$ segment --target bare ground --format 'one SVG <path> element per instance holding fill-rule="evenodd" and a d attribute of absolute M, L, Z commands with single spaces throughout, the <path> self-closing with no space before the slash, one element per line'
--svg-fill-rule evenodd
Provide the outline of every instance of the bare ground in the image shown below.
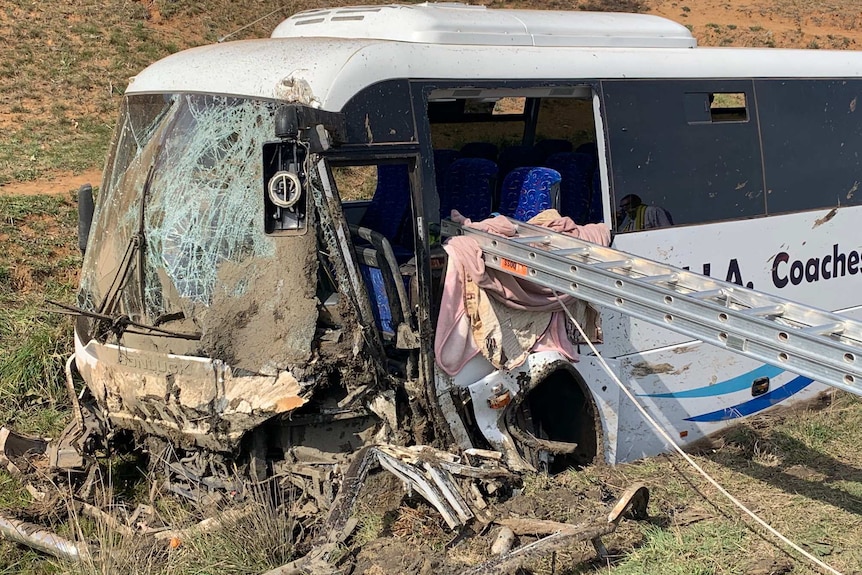
<path fill-rule="evenodd" d="M 93 60 L 80 59 L 87 44 L 120 41 L 112 37 L 94 39 L 93 19 L 99 17 L 90 9 L 50 10 L 43 5 L 13 5 L 0 1 L 0 35 L 33 43 L 33 58 L 8 57 L 8 63 L 21 61 L 24 71 L 37 62 L 63 55 L 59 62 L 64 66 L 80 66 L 85 70 L 84 81 L 73 82 L 61 73 L 52 78 L 35 72 L 23 79 L 20 70 L 11 76 L 0 75 L 0 119 L 0 128 L 13 130 L 26 120 L 40 117 L 49 120 L 60 114 L 74 132 L 85 118 L 104 125 L 113 124 L 124 79 L 138 70 L 121 64 L 123 52 L 95 51 Z M 666 17 L 689 26 L 700 45 L 838 49 L 859 49 L 862 45 L 862 12 L 856 2 L 845 0 L 826 0 L 814 3 L 797 0 L 647 0 L 642 4 L 647 12 Z M 242 10 L 225 6 L 217 0 L 202 3 L 195 11 L 179 11 L 167 0 L 143 0 L 130 5 L 138 9 L 124 9 L 143 18 L 139 23 L 146 34 L 133 28 L 131 36 L 161 43 L 163 49 L 151 51 L 153 58 L 168 54 L 164 49 L 176 49 L 208 42 L 219 36 L 238 29 L 255 17 L 272 11 L 271 3 L 258 0 Z M 37 154 L 10 159 L 18 164 L 14 173 L 26 175 L 0 185 L 0 194 L 13 195 L 66 192 L 88 182 L 97 185 L 100 180 L 101 157 L 92 165 L 73 170 L 27 169 Z M 493 0 L 480 2 L 492 7 L 543 8 L 565 9 L 581 6 L 617 9 L 642 3 L 616 0 L 592 1 L 578 0 L 543 2 L 535 0 Z M 20 19 L 48 24 L 58 20 L 66 21 L 66 38 L 48 38 L 40 42 L 36 28 L 15 26 Z M 332 1 L 306 2 L 292 3 L 251 29 L 251 33 L 263 34 L 286 14 L 313 6 L 340 4 Z M 147 62 L 138 57 L 138 68 Z M 248 29 L 236 37 L 249 34 Z"/>
<path fill-rule="evenodd" d="M 768 517 L 775 516 L 808 547 L 828 556 L 849 573 L 862 565 L 858 544 L 862 506 L 862 461 L 857 450 L 828 452 L 834 437 L 821 438 L 818 434 L 825 421 L 851 426 L 842 420 L 853 406 L 845 400 L 821 414 L 806 415 L 800 424 L 785 424 L 781 419 L 752 421 L 727 437 L 720 448 L 699 460 L 745 500 Z M 655 541 L 651 527 L 663 528 L 682 540 L 684 526 L 701 525 L 707 533 L 753 533 L 752 529 L 704 487 L 703 481 L 671 459 L 660 459 L 614 469 L 601 466 L 552 478 L 529 478 L 524 497 L 492 503 L 501 511 L 544 519 L 569 520 L 595 515 L 631 481 L 643 480 L 655 491 L 650 520 L 644 524 L 625 523 L 605 541 L 613 554 L 637 556 L 648 552 Z M 647 11 L 689 25 L 701 45 L 860 49 L 862 45 L 862 14 L 856 1 L 829 0 L 813 3 L 796 0 L 648 0 Z M 356 573 L 454 573 L 485 558 L 496 533 L 493 529 L 458 543 L 427 505 L 415 498 L 402 503 L 400 485 L 381 475 L 366 493 L 361 504 L 366 537 L 356 549 Z M 39 92 L 63 103 L 62 115 L 74 122 L 86 117 L 111 125 L 120 94 L 97 98 L 113 80 L 99 77 L 90 87 L 57 92 L 47 78 L 28 80 L 16 75 L 14 89 L 0 82 L 0 89 L 7 94 L 0 115 L 0 127 L 11 130 L 29 115 L 50 117 L 48 100 L 40 99 Z M 157 38 L 183 46 L 205 42 L 210 31 L 195 14 L 171 14 L 169 0 L 137 2 L 148 15 L 141 24 Z M 810 573 L 759 534 L 747 537 L 734 565 L 715 566 L 711 573 Z M 74 170 L 40 171 L 34 179 L 18 179 L 0 186 L 0 195 L 65 194 L 87 182 L 98 186 L 101 172 L 97 164 Z M 582 544 L 557 557 L 527 566 L 535 573 L 576 573 L 604 571 L 589 544 Z M 17 20 L 48 18 L 48 9 L 35 4 L 0 2 L 0 34 L 9 38 Z M 530 0 L 524 2 L 492 1 L 490 6 L 545 7 L 547 3 Z M 70 9 L 63 16 L 71 29 L 85 18 Z M 805 525 L 812 516 L 831 517 L 835 525 Z M 782 518 L 780 511 L 789 507 L 799 507 L 797 520 Z M 688 558 L 692 565 L 711 550 L 698 549 Z M 654 572 L 646 561 L 641 572 L 636 567 L 619 573 Z M 109 62 L 97 58 L 91 62 L 95 73 Z M 564 8 L 578 2 L 551 2 L 547 7 Z M 838 543 L 835 548 L 823 549 L 823 539 Z M 23 156 L 14 160 L 26 167 L 30 159 Z M 48 49 L 61 40 L 45 40 Z M 705 496 L 692 496 L 692 486 Z M 26 42 L 38 42 L 38 38 L 21 38 Z"/>
<path fill-rule="evenodd" d="M 93 168 L 79 173 L 65 172 L 56 175 L 50 179 L 43 179 L 32 181 L 15 182 L 0 186 L 0 194 L 9 195 L 19 195 L 62 194 L 79 188 L 84 184 L 89 183 L 94 186 L 100 186 L 102 170 Z"/>

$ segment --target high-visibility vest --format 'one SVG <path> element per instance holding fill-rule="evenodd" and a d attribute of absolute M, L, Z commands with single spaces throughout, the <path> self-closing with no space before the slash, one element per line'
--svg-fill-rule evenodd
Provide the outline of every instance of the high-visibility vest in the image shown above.
<path fill-rule="evenodd" d="M 647 208 L 646 204 L 640 204 L 636 209 L 636 213 L 634 219 L 627 215 L 626 218 L 625 224 L 621 231 L 625 232 L 643 230 L 644 226 L 645 213 Z"/>

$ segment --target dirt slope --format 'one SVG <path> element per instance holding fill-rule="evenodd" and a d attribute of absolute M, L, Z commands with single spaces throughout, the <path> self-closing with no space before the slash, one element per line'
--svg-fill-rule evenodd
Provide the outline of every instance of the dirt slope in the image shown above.
<path fill-rule="evenodd" d="M 827 49 L 860 49 L 862 45 L 862 13 L 857 2 L 850 0 L 828 0 L 816 3 L 798 0 L 650 0 L 648 4 L 650 13 L 669 18 L 690 27 L 700 45 Z"/>
<path fill-rule="evenodd" d="M 310 7 L 346 3 L 297 1 L 282 4 L 264 0 L 236 3 L 225 0 L 209 0 L 193 3 L 176 0 L 108 0 L 97 6 L 0 0 L 0 75 L 0 125 L 5 137 L 0 143 L 0 194 L 62 193 L 87 181 L 96 183 L 126 80 L 148 63 L 181 49 L 213 41 L 232 32 L 237 32 L 231 39 L 265 36 L 285 15 Z M 862 13 L 854 0 L 825 0 L 815 3 L 796 0 L 509 0 L 482 1 L 490 7 L 572 9 L 641 9 L 688 25 L 701 45 L 857 49 L 862 46 Z"/>

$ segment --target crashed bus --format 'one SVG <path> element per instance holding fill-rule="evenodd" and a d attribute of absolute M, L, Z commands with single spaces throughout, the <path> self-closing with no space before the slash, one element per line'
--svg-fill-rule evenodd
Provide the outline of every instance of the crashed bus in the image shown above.
<path fill-rule="evenodd" d="M 321 8 L 282 21 L 269 38 L 203 46 L 169 56 L 139 73 L 128 86 L 93 214 L 82 213 L 82 225 L 90 225 L 77 304 L 74 365 L 86 383 L 87 397 L 80 401 L 82 427 L 104 439 L 131 432 L 149 453 L 158 453 L 176 491 L 230 484 L 234 464 L 254 480 L 285 472 L 329 482 L 339 463 L 370 444 L 433 445 L 447 449 L 497 451 L 510 469 L 554 472 L 600 460 L 616 463 L 660 453 L 668 446 L 621 392 L 560 309 L 525 310 L 515 296 L 492 327 L 460 323 L 473 309 L 447 291 L 453 259 L 442 244 L 441 225 L 454 215 L 478 222 L 495 214 L 516 215 L 528 178 L 547 176 L 548 206 L 582 229 L 612 230 L 616 249 L 846 315 L 860 317 L 854 276 L 860 272 L 860 253 L 850 237 L 860 202 L 862 54 L 846 52 L 699 48 L 685 26 L 650 15 L 506 10 L 454 4 Z M 630 316 L 614 306 L 579 306 L 590 339 L 617 375 L 681 445 L 704 440 L 751 413 L 811 400 L 828 388 L 805 377 Z M 625 230 L 616 208 L 630 196 L 666 211 L 667 226 Z"/>

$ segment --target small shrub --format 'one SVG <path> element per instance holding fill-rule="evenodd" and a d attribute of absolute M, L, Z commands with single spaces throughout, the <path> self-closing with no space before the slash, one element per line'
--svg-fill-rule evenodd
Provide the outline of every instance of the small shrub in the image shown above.
<path fill-rule="evenodd" d="M 579 9 L 588 11 L 607 12 L 617 12 L 636 13 L 645 12 L 647 9 L 646 3 L 642 0 L 587 0 L 584 4 L 580 5 Z"/>

